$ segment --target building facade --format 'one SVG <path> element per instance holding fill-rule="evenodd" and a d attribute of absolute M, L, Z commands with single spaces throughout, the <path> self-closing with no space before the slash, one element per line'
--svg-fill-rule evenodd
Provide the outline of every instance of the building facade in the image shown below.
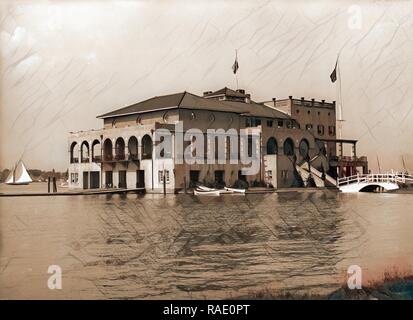
<path fill-rule="evenodd" d="M 232 186 L 241 180 L 247 182 L 251 186 L 271 186 L 275 188 L 297 187 L 314 184 L 318 186 L 333 185 L 335 180 L 329 178 L 328 172 L 338 169 L 331 167 L 331 159 L 336 158 L 335 103 L 330 103 L 291 98 L 284 100 L 261 103 L 254 102 L 249 94 L 242 90 L 234 90 L 224 88 L 215 92 L 209 91 L 200 96 L 185 92 L 156 97 L 98 116 L 103 122 L 103 127 L 98 130 L 82 131 L 70 134 L 68 144 L 70 162 L 69 167 L 69 187 L 74 188 L 143 188 L 147 191 L 161 191 L 174 192 L 195 186 L 196 184 Z M 202 161 L 191 163 L 180 161 L 183 152 L 195 144 L 194 139 L 183 142 L 183 148 L 178 146 L 177 141 L 193 128 L 201 133 L 204 141 L 203 150 L 196 150 L 197 157 L 201 154 Z M 250 165 L 230 159 L 241 159 L 241 154 L 257 155 L 258 168 L 252 175 L 241 171 Z M 166 148 L 162 149 L 160 153 L 154 152 L 163 140 L 154 135 L 165 129 L 172 134 Z M 207 160 L 212 150 L 225 153 L 224 159 Z M 231 140 L 231 134 L 242 132 L 247 133 L 248 139 Z M 253 145 L 250 138 L 253 133 L 260 143 Z M 211 138 L 207 133 L 211 131 L 218 133 Z"/>

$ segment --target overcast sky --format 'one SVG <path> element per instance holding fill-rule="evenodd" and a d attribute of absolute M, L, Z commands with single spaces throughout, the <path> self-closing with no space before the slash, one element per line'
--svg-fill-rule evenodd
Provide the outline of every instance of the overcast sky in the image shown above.
<path fill-rule="evenodd" d="M 342 101 L 344 122 L 343 137 L 359 140 L 358 153 L 368 155 L 371 168 L 376 171 L 378 156 L 383 170 L 402 167 L 402 154 L 409 169 L 413 171 L 413 5 L 411 1 L 317 1 L 230 1 L 14 1 L 0 0 L 0 149 L 0 168 L 9 167 L 21 157 L 29 168 L 66 170 L 68 163 L 68 132 L 102 127 L 102 122 L 95 116 L 153 96 L 187 90 L 196 94 L 226 86 L 236 87 L 231 68 L 237 48 L 240 68 L 238 75 L 239 87 L 247 90 L 255 101 L 269 100 L 273 97 L 284 98 L 289 96 Z M 329 77 L 339 52 L 342 100 L 338 96 L 338 82 L 331 84 Z"/>

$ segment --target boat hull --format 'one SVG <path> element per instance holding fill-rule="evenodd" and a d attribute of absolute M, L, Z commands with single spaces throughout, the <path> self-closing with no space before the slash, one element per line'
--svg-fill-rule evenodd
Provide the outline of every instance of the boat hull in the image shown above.
<path fill-rule="evenodd" d="M 4 184 L 11 185 L 29 185 L 29 182 L 23 182 L 21 183 L 17 182 L 13 182 L 7 183 L 7 182 Z"/>
<path fill-rule="evenodd" d="M 194 195 L 201 196 L 199 195 L 206 196 L 219 196 L 220 194 L 218 190 L 205 191 L 201 190 L 194 190 Z"/>

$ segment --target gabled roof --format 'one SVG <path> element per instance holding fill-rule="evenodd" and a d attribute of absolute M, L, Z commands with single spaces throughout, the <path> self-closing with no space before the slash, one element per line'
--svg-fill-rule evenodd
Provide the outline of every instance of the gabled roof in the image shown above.
<path fill-rule="evenodd" d="M 222 95 L 234 97 L 239 97 L 243 98 L 247 97 L 247 95 L 237 91 L 231 89 L 226 87 L 223 88 L 218 90 L 204 95 L 204 97 L 222 96 Z"/>
<path fill-rule="evenodd" d="M 160 96 L 156 96 L 129 106 L 118 109 L 114 111 L 97 116 L 97 118 L 106 118 L 138 113 L 154 111 L 162 109 L 169 109 L 174 107 L 178 107 L 184 96 L 186 92 L 178 93 Z"/>
<path fill-rule="evenodd" d="M 288 115 L 261 104 L 258 104 L 254 102 L 247 103 L 232 101 L 220 101 L 213 99 L 208 99 L 186 92 L 154 97 L 132 105 L 101 115 L 97 117 L 102 119 L 107 118 L 123 116 L 133 114 L 137 114 L 154 111 L 174 109 L 205 110 L 221 112 L 229 112 L 253 116 L 258 116 L 272 118 L 287 119 L 291 118 Z"/>

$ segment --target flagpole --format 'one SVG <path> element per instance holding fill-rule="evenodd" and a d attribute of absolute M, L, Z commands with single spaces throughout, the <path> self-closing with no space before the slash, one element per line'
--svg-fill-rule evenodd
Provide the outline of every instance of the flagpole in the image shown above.
<path fill-rule="evenodd" d="M 238 81 L 237 72 L 235 72 L 236 84 L 236 88 L 238 91 Z M 237 49 L 235 50 L 236 56 L 235 61 L 239 61 L 237 59 Z"/>
<path fill-rule="evenodd" d="M 338 128 L 339 126 L 338 131 L 339 139 L 342 139 L 342 124 L 344 120 L 343 119 L 343 112 L 342 93 L 342 86 L 341 75 L 341 71 L 339 63 L 339 60 L 340 52 L 337 56 L 336 67 L 337 65 L 338 77 L 338 95 L 339 111 Z"/>

